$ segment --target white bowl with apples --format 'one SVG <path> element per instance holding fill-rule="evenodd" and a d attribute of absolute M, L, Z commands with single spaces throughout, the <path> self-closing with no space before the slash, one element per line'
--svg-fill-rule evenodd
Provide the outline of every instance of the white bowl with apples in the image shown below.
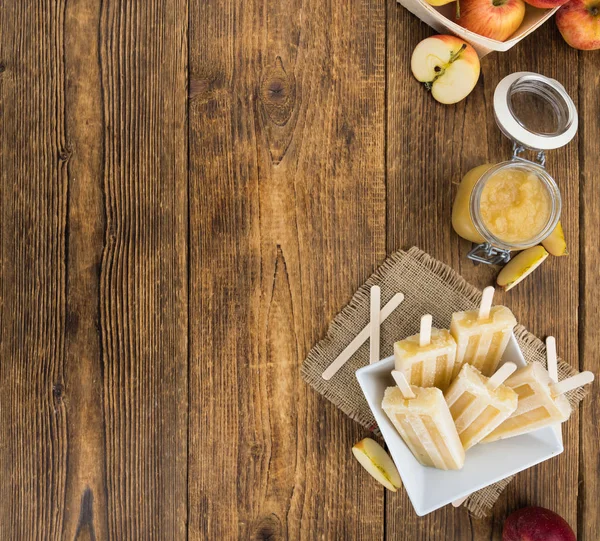
<path fill-rule="evenodd" d="M 432 5 L 424 0 L 398 0 L 399 3 L 441 34 L 452 34 L 463 39 L 472 45 L 481 57 L 493 51 L 507 51 L 549 19 L 566 0 L 532 0 L 526 5 L 523 0 L 460 0 L 460 18 L 456 19 L 456 2 L 452 0 L 429 0 L 437 5 Z M 531 3 L 536 3 L 539 7 L 534 7 Z"/>

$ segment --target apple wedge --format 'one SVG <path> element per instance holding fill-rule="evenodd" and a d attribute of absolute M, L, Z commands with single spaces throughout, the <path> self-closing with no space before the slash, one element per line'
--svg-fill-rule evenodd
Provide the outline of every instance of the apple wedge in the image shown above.
<path fill-rule="evenodd" d="M 470 94 L 479 79 L 480 71 L 480 63 L 477 53 L 473 47 L 457 37 L 448 35 L 437 35 L 425 39 L 416 46 L 411 59 L 411 70 L 416 79 L 424 84 L 431 92 L 434 99 L 443 104 L 453 104 L 460 101 Z"/>
<path fill-rule="evenodd" d="M 563 230 L 560 220 L 556 227 L 548 237 L 542 241 L 542 244 L 549 253 L 554 256 L 561 256 L 568 255 L 567 247 Z"/>
<path fill-rule="evenodd" d="M 513 288 L 530 274 L 547 258 L 549 254 L 543 246 L 535 246 L 525 250 L 510 260 L 508 264 L 502 269 L 497 278 L 497 283 L 505 292 Z"/>
<path fill-rule="evenodd" d="M 390 457 L 382 447 L 375 441 L 369 438 L 365 438 L 354 445 L 352 449 L 353 454 L 358 461 L 372 477 L 376 479 L 381 484 L 391 491 L 395 492 L 401 485 L 401 480 L 399 474 L 395 465 Z"/>

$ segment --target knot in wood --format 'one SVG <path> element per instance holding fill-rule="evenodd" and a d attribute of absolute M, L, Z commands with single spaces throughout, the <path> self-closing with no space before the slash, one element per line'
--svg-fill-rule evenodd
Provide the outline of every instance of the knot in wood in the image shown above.
<path fill-rule="evenodd" d="M 204 103 L 217 99 L 221 94 L 228 93 L 229 85 L 226 81 L 226 76 L 221 66 L 210 63 L 206 65 L 203 65 L 199 71 L 191 72 L 188 87 L 189 99 L 193 102 Z"/>
<path fill-rule="evenodd" d="M 262 445 L 258 443 L 254 443 L 250 445 L 250 454 L 253 459 L 255 459 L 260 458 L 263 454 L 264 450 Z"/>
<path fill-rule="evenodd" d="M 53 390 L 52 390 L 54 398 L 58 401 L 62 400 L 64 390 L 64 386 L 60 383 L 55 383 L 53 386 Z"/>
<path fill-rule="evenodd" d="M 268 84 L 268 99 L 275 102 L 279 101 L 283 102 L 287 97 L 287 82 L 285 79 L 277 78 L 273 78 Z"/>
<path fill-rule="evenodd" d="M 58 156 L 60 161 L 64 162 L 68 161 L 71 155 L 71 152 L 69 148 L 65 148 L 67 149 L 63 149 L 60 151 Z"/>
<path fill-rule="evenodd" d="M 252 535 L 252 539 L 259 540 L 265 540 L 273 541 L 283 539 L 282 530 L 282 523 L 278 516 L 273 513 L 260 519 L 254 530 L 254 534 Z"/>
<path fill-rule="evenodd" d="M 4 72 L 6 68 L 4 63 L 0 63 L 0 74 Z"/>
<path fill-rule="evenodd" d="M 277 125 L 282 126 L 287 123 L 292 113 L 295 103 L 295 97 L 296 93 L 294 76 L 286 74 L 281 58 L 277 57 L 275 65 L 266 69 L 263 75 L 260 87 L 260 97 L 267 116 L 271 121 Z"/>

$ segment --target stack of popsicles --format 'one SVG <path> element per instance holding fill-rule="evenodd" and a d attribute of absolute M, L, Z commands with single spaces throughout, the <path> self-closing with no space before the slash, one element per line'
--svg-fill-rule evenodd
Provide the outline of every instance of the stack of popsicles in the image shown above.
<path fill-rule="evenodd" d="M 514 315 L 504 306 L 492 307 L 494 288 L 485 288 L 479 310 L 454 313 L 449 331 L 433 328 L 431 315 L 422 316 L 420 333 L 395 343 L 395 369 L 392 374 L 398 386 L 386 389 L 382 407 L 418 461 L 424 465 L 446 470 L 463 468 L 465 451 L 477 444 L 515 436 L 566 421 L 572 411 L 564 393 L 593 381 L 593 374 L 585 372 L 557 383 L 555 339 L 548 339 L 548 372 L 536 362 L 518 370 L 514 363 L 506 363 L 497 369 L 516 322 Z"/>

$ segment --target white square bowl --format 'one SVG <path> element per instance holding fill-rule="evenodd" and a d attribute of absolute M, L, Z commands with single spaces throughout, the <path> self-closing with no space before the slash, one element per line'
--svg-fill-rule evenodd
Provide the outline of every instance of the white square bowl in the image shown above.
<path fill-rule="evenodd" d="M 560 427 L 548 427 L 523 435 L 487 444 L 476 445 L 467 451 L 463 469 L 458 471 L 445 471 L 421 465 L 414 457 L 381 407 L 385 389 L 395 384 L 390 372 L 394 369 L 394 358 L 390 357 L 377 363 L 363 367 L 356 372 L 356 376 L 400 474 L 404 485 L 417 515 L 423 516 L 456 500 L 559 454 L 563 451 L 562 439 L 560 435 Z M 511 361 L 521 367 L 526 365 L 516 339 L 512 336 L 500 364 Z"/>

